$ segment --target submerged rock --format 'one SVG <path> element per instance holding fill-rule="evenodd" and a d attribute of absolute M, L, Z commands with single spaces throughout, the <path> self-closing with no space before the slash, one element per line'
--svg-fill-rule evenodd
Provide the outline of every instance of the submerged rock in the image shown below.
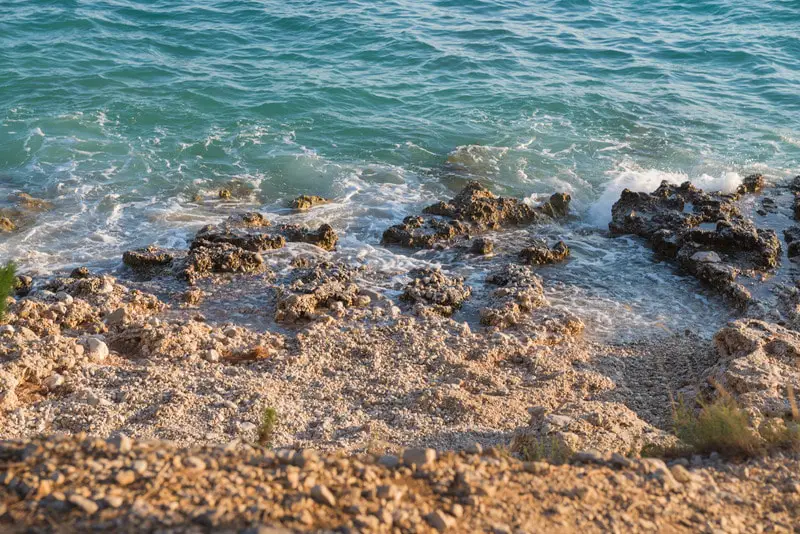
<path fill-rule="evenodd" d="M 404 219 L 402 224 L 392 226 L 384 232 L 382 242 L 386 244 L 395 244 L 411 248 L 431 248 L 440 244 L 444 245 L 458 238 L 468 238 L 470 233 L 502 228 L 506 226 L 549 222 L 552 218 L 566 215 L 570 199 L 569 195 L 559 193 L 552 196 L 548 202 L 538 208 L 532 208 L 518 199 L 496 196 L 478 182 L 469 182 L 457 196 L 447 202 L 441 201 L 424 209 L 423 216 L 411 216 Z"/>
<path fill-rule="evenodd" d="M 520 253 L 520 257 L 524 263 L 531 265 L 542 265 L 556 263 L 563 261 L 569 256 L 570 251 L 567 245 L 562 241 L 560 241 L 550 248 L 544 240 L 537 240 L 534 244 L 523 249 Z"/>
<path fill-rule="evenodd" d="M 307 210 L 315 206 L 320 205 L 326 204 L 331 201 L 323 197 L 312 195 L 301 195 L 293 200 L 291 203 L 291 208 L 298 210 Z"/>
<path fill-rule="evenodd" d="M 485 238 L 478 238 L 473 241 L 470 251 L 475 254 L 483 255 L 487 255 L 492 253 L 494 249 L 494 243 L 492 240 Z"/>
<path fill-rule="evenodd" d="M 741 273 L 764 272 L 777 266 L 782 248 L 775 232 L 758 228 L 741 214 L 734 202 L 743 194 L 759 190 L 763 185 L 763 178 L 757 174 L 746 178 L 736 194 L 706 193 L 687 182 L 679 186 L 664 181 L 654 193 L 636 193 L 626 189 L 612 208 L 612 220 L 608 227 L 612 234 L 635 234 L 648 240 L 656 252 L 668 258 L 674 259 L 691 274 L 743 305 L 751 301 L 750 292 L 736 280 Z"/>
<path fill-rule="evenodd" d="M 797 257 L 800 253 L 800 227 L 794 226 L 785 230 L 784 231 L 784 238 L 787 244 L 788 251 L 787 252 L 789 258 Z"/>
<path fill-rule="evenodd" d="M 232 215 L 223 223 L 223 227 L 228 228 L 244 227 L 249 228 L 266 227 L 271 225 L 271 223 L 263 214 L 256 212 L 246 212 Z"/>
<path fill-rule="evenodd" d="M 447 317 L 451 316 L 471 294 L 472 290 L 469 286 L 465 285 L 463 277 L 450 277 L 446 275 L 439 269 L 418 269 L 409 273 L 413 279 L 405 288 L 400 298 L 405 301 L 421 305 L 422 309 L 429 313 L 433 313 Z"/>
<path fill-rule="evenodd" d="M 46 211 L 53 208 L 53 203 L 46 200 L 40 199 L 23 192 L 20 192 L 9 196 L 9 200 L 15 202 L 20 208 L 32 211 Z"/>
<path fill-rule="evenodd" d="M 191 249 L 186 259 L 186 266 L 181 275 L 193 286 L 200 278 L 215 273 L 257 273 L 265 270 L 264 258 L 259 253 L 243 249 L 229 243 L 217 243 L 212 246 L 197 246 Z"/>
<path fill-rule="evenodd" d="M 264 233 L 254 233 L 217 227 L 218 226 L 208 225 L 199 231 L 190 245 L 190 251 L 199 247 L 210 248 L 221 245 L 231 245 L 248 251 L 255 252 L 278 249 L 284 247 L 286 241 L 281 235 L 272 235 Z"/>

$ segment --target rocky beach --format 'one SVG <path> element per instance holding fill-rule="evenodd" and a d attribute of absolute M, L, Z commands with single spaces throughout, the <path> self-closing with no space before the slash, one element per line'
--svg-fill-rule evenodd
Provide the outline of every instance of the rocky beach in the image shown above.
<path fill-rule="evenodd" d="M 570 263 L 570 241 L 553 237 L 552 228 L 575 218 L 569 193 L 555 192 L 538 202 L 497 195 L 479 181 L 463 181 L 452 194 L 386 228 L 375 247 L 425 254 L 431 264 L 393 277 L 364 259 L 336 253 L 347 231 L 324 222 L 309 226 L 300 217 L 336 200 L 304 194 L 289 205 L 299 222 L 271 222 L 269 213 L 233 210 L 220 222 L 203 226 L 183 249 L 152 246 L 125 251 L 120 268 L 108 272 L 79 268 L 53 276 L 18 275 L 0 330 L 0 524 L 5 531 L 98 530 L 116 531 L 555 532 L 790 532 L 800 527 L 796 390 L 800 390 L 798 288 L 792 257 L 796 256 L 799 178 L 776 181 L 750 174 L 729 194 L 665 182 L 653 191 L 623 191 L 613 206 L 606 241 L 631 236 L 680 277 L 691 277 L 726 307 L 732 319 L 709 337 L 698 330 L 645 332 L 636 339 L 615 340 L 593 335 L 593 321 L 557 301 L 564 284 L 552 286 L 553 275 Z M 678 430 L 680 412 L 699 418 L 723 401 L 742 427 L 716 429 L 736 435 L 737 447 L 712 449 L 723 440 L 694 441 Z M 25 194 L 18 208 L 32 218 L 45 205 Z"/>

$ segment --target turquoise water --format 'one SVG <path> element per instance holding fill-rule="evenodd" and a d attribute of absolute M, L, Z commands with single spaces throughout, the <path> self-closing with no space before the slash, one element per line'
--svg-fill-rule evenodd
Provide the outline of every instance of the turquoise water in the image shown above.
<path fill-rule="evenodd" d="M 346 235 L 342 248 L 363 255 L 373 254 L 382 229 L 457 185 L 448 169 L 479 176 L 500 192 L 531 197 L 561 189 L 571 192 L 584 224 L 603 228 L 612 202 L 623 186 L 653 187 L 662 179 L 694 179 L 708 186 L 731 188 L 746 173 L 758 171 L 779 182 L 800 170 L 800 1 L 689 0 L 415 1 L 3 0 L 0 25 L 0 200 L 19 190 L 53 201 L 54 209 L 25 221 L 18 232 L 0 237 L 0 256 L 15 257 L 28 268 L 46 271 L 81 264 L 113 264 L 125 248 L 152 243 L 178 247 L 197 226 L 243 206 L 261 208 L 282 218 L 285 201 L 302 192 L 335 197 L 339 202 L 306 219 L 329 221 Z M 232 204 L 215 200 L 215 191 L 231 185 L 243 195 Z"/>

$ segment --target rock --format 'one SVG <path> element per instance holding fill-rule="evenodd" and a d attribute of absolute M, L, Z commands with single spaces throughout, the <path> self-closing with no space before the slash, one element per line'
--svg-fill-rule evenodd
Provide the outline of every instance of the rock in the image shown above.
<path fill-rule="evenodd" d="M 109 349 L 105 342 L 96 338 L 88 338 L 85 343 L 87 354 L 92 361 L 101 362 L 107 358 L 109 354 Z"/>
<path fill-rule="evenodd" d="M 126 454 L 132 450 L 133 443 L 131 439 L 123 433 L 108 439 L 107 442 L 110 446 L 114 447 L 120 454 Z"/>
<path fill-rule="evenodd" d="M 124 501 L 122 497 L 114 495 L 107 495 L 104 499 L 106 503 L 110 508 L 115 509 L 119 508 L 123 505 Z"/>
<path fill-rule="evenodd" d="M 761 190 L 765 184 L 765 180 L 762 174 L 752 174 L 744 178 L 742 184 L 738 186 L 737 193 L 740 195 L 751 193 L 755 193 Z"/>
<path fill-rule="evenodd" d="M 20 192 L 9 197 L 9 200 L 13 201 L 21 208 L 32 211 L 46 211 L 53 208 L 53 203 L 42 199 L 36 198 L 24 192 Z"/>
<path fill-rule="evenodd" d="M 134 482 L 136 478 L 136 474 L 131 470 L 123 470 L 118 472 L 115 478 L 116 483 L 121 486 L 128 486 Z"/>
<path fill-rule="evenodd" d="M 327 505 L 332 507 L 336 505 L 336 500 L 332 493 L 326 486 L 318 484 L 312 487 L 310 494 L 313 499 L 318 503 Z"/>
<path fill-rule="evenodd" d="M 195 306 L 199 304 L 203 300 L 205 296 L 205 292 L 198 288 L 191 288 L 182 294 L 182 298 L 183 302 L 191 306 Z"/>
<path fill-rule="evenodd" d="M 33 280 L 30 276 L 22 275 L 17 275 L 14 286 L 15 294 L 17 296 L 25 296 L 29 294 L 32 289 L 33 284 Z"/>
<path fill-rule="evenodd" d="M 90 277 L 91 273 L 87 267 L 78 267 L 73 270 L 70 275 L 70 278 L 79 279 L 86 279 Z"/>
<path fill-rule="evenodd" d="M 307 210 L 315 206 L 329 203 L 330 201 L 327 199 L 319 196 L 309 195 L 301 195 L 293 200 L 291 203 L 291 208 L 298 210 Z"/>
<path fill-rule="evenodd" d="M 67 293 L 63 291 L 59 291 L 61 292 L 56 293 L 56 299 L 60 302 L 65 304 L 66 305 L 70 305 L 72 304 L 74 300 L 72 296 Z"/>
<path fill-rule="evenodd" d="M 0 325 L 0 337 L 10 337 L 14 335 L 16 331 L 16 330 L 12 325 L 6 324 L 4 325 Z"/>
<path fill-rule="evenodd" d="M 456 311 L 471 294 L 472 290 L 469 286 L 465 285 L 463 277 L 450 277 L 444 274 L 440 269 L 415 269 L 409 273 L 413 280 L 406 286 L 400 297 L 403 301 L 422 304 L 433 313 L 448 317 Z"/>
<path fill-rule="evenodd" d="M 200 246 L 191 250 L 187 258 L 187 264 L 182 274 L 185 279 L 192 285 L 199 279 L 212 273 L 245 273 L 249 274 L 261 272 L 265 269 L 264 259 L 259 253 L 246 250 L 230 244 L 219 244 L 212 247 Z"/>
<path fill-rule="evenodd" d="M 646 444 L 652 443 L 663 444 L 672 443 L 675 439 L 642 420 L 631 410 L 621 403 L 600 401 L 584 401 L 565 404 L 555 412 L 544 410 L 532 410 L 529 425 L 517 430 L 512 442 L 511 450 L 516 452 L 535 451 L 544 458 L 570 458 L 580 451 L 592 450 L 594 455 L 617 453 L 623 455 L 633 451 L 638 451 Z"/>
<path fill-rule="evenodd" d="M 475 254 L 483 255 L 487 255 L 492 253 L 494 249 L 494 242 L 489 239 L 485 238 L 478 238 L 473 241 L 470 251 Z"/>
<path fill-rule="evenodd" d="M 744 319 L 732 323 L 718 332 L 713 339 L 719 360 L 702 374 L 706 377 L 705 383 L 715 382 L 726 391 L 734 396 L 743 407 L 755 410 L 765 416 L 778 417 L 791 417 L 792 409 L 785 389 L 791 387 L 795 392 L 800 391 L 800 369 L 797 365 L 800 355 L 800 332 L 777 325 L 756 320 Z M 715 394 L 716 389 L 708 388 L 708 395 Z"/>
<path fill-rule="evenodd" d="M 438 532 L 443 532 L 455 526 L 456 522 L 455 518 L 440 510 L 433 511 L 425 517 L 426 521 Z"/>
<path fill-rule="evenodd" d="M 6 232 L 6 233 L 14 231 L 17 227 L 15 223 L 8 217 L 0 216 L 0 232 Z"/>
<path fill-rule="evenodd" d="M 469 182 L 457 196 L 447 202 L 439 202 L 424 209 L 423 216 L 410 216 L 405 218 L 401 224 L 392 226 L 383 233 L 382 243 L 388 245 L 398 245 L 411 248 L 431 248 L 435 246 L 452 244 L 456 239 L 467 239 L 470 233 L 501 228 L 505 226 L 547 222 L 567 211 L 570 197 L 564 194 L 556 194 L 540 208 L 532 208 L 523 202 L 515 199 L 496 196 L 478 182 Z"/>
<path fill-rule="evenodd" d="M 562 240 L 555 244 L 552 248 L 548 248 L 546 242 L 542 241 L 537 241 L 532 246 L 524 248 L 520 253 L 520 257 L 524 263 L 531 265 L 542 265 L 560 262 L 566 259 L 569 255 L 570 251 L 566 244 Z"/>
<path fill-rule="evenodd" d="M 788 247 L 788 257 L 792 258 L 796 257 L 800 255 L 800 227 L 794 226 L 784 230 L 784 238 L 787 243 Z"/>
<path fill-rule="evenodd" d="M 218 198 L 227 200 L 232 198 L 232 192 L 226 189 L 222 189 L 218 191 Z"/>
<path fill-rule="evenodd" d="M 754 175 L 747 178 L 736 194 L 706 193 L 687 182 L 679 186 L 664 181 L 654 193 L 636 193 L 626 189 L 612 208 L 612 220 L 608 227 L 612 234 L 633 234 L 646 238 L 658 254 L 676 261 L 683 269 L 744 307 L 752 298 L 749 291 L 736 280 L 742 272 L 765 272 L 777 266 L 780 258 L 781 246 L 775 231 L 760 229 L 742 215 L 735 203 L 740 196 L 761 189 L 764 178 Z"/>
<path fill-rule="evenodd" d="M 394 455 L 384 455 L 379 458 L 378 463 L 383 466 L 392 469 L 396 468 L 400 463 L 400 461 L 398 457 Z"/>
<path fill-rule="evenodd" d="M 332 226 L 328 224 L 322 224 L 315 230 L 310 230 L 299 225 L 289 224 L 285 224 L 278 227 L 278 232 L 290 242 L 299 242 L 311 244 L 328 251 L 334 250 L 338 241 L 338 236 Z"/>
<path fill-rule="evenodd" d="M 221 357 L 219 353 L 215 350 L 211 349 L 206 351 L 203 355 L 203 359 L 204 359 L 209 362 L 219 362 Z"/>
<path fill-rule="evenodd" d="M 418 468 L 429 466 L 436 460 L 437 454 L 435 449 L 427 448 L 411 448 L 405 450 L 403 453 L 403 462 L 409 466 L 414 466 Z"/>
<path fill-rule="evenodd" d="M 64 385 L 65 381 L 64 377 L 61 374 L 55 373 L 51 375 L 51 376 L 44 380 L 43 384 L 49 391 L 53 391 Z"/>
<path fill-rule="evenodd" d="M 333 309 L 336 302 L 345 307 L 353 306 L 357 300 L 361 289 L 352 281 L 358 271 L 346 264 L 323 262 L 312 267 L 297 270 L 294 274 L 294 279 L 288 287 L 282 287 L 279 292 L 277 306 L 276 321 L 283 322 L 293 322 L 303 319 L 313 319 L 319 308 Z"/>
<path fill-rule="evenodd" d="M 128 318 L 128 312 L 124 307 L 120 307 L 115 310 L 106 316 L 105 320 L 106 324 L 112 326 L 116 326 L 123 325 L 127 322 Z"/>
<path fill-rule="evenodd" d="M 98 511 L 99 507 L 95 502 L 85 497 L 75 494 L 69 497 L 68 501 L 77 507 L 82 509 L 87 515 L 92 515 Z"/>
<path fill-rule="evenodd" d="M 680 465 L 674 465 L 670 467 L 670 471 L 674 479 L 678 482 L 684 484 L 691 482 L 692 478 L 691 474 L 684 466 Z"/>
<path fill-rule="evenodd" d="M 168 266 L 173 262 L 174 256 L 168 252 L 153 245 L 144 248 L 127 251 L 123 254 L 123 263 L 134 270 L 141 272 L 146 272 L 161 268 Z"/>

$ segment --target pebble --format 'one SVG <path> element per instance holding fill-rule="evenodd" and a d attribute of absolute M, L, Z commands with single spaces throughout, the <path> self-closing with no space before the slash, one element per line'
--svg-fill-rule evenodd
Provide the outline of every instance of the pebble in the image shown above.
<path fill-rule="evenodd" d="M 219 362 L 220 360 L 220 355 L 217 350 L 211 349 L 204 353 L 203 357 L 206 361 L 211 362 Z"/>
<path fill-rule="evenodd" d="M 72 304 L 74 301 L 73 297 L 69 294 L 63 291 L 61 291 L 56 293 L 56 297 L 58 301 L 68 305 Z"/>
<path fill-rule="evenodd" d="M 325 504 L 332 507 L 336 505 L 336 499 L 327 487 L 323 485 L 315 485 L 311 490 L 310 494 L 313 499 L 317 502 L 321 504 Z"/>
<path fill-rule="evenodd" d="M 126 486 L 132 484 L 135 480 L 136 476 L 134 472 L 130 470 L 124 470 L 117 473 L 115 480 L 120 486 Z"/>
<path fill-rule="evenodd" d="M 123 433 L 108 439 L 107 443 L 116 449 L 119 453 L 124 454 L 129 453 L 132 449 L 133 443 L 131 439 Z"/>
<path fill-rule="evenodd" d="M 52 391 L 63 385 L 65 383 L 65 379 L 61 374 L 55 373 L 44 380 L 43 384 L 48 390 Z"/>
<path fill-rule="evenodd" d="M 87 354 L 92 361 L 101 362 L 107 358 L 109 354 L 109 349 L 105 342 L 93 337 L 87 339 L 85 343 Z"/>
<path fill-rule="evenodd" d="M 454 526 L 456 522 L 455 518 L 439 510 L 437 510 L 429 514 L 425 518 L 432 528 L 433 528 L 439 532 L 443 532 Z"/>
<path fill-rule="evenodd" d="M 74 505 L 82 509 L 86 514 L 91 515 L 97 512 L 99 506 L 92 500 L 82 496 L 78 495 L 71 495 L 68 500 Z"/>
<path fill-rule="evenodd" d="M 406 449 L 403 453 L 403 461 L 406 465 L 420 467 L 427 466 L 435 462 L 437 455 L 436 450 L 429 448 L 426 449 L 422 448 L 412 448 L 410 449 Z"/>
<path fill-rule="evenodd" d="M 379 458 L 378 463 L 388 468 L 392 469 L 396 467 L 401 463 L 398 457 L 394 455 L 384 455 Z"/>

